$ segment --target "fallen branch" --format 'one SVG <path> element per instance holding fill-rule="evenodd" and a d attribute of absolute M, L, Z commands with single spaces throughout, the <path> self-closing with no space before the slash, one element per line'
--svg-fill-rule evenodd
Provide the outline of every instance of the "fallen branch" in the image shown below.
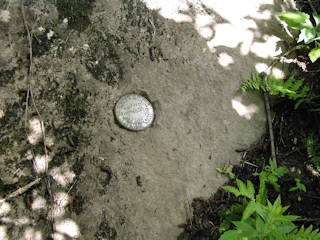
<path fill-rule="evenodd" d="M 22 187 L 15 191 L 5 198 L 0 200 L 0 204 L 4 203 L 4 202 L 9 200 L 22 194 L 29 190 L 30 188 L 37 184 L 41 181 L 41 178 L 37 178 L 37 179 Z"/>

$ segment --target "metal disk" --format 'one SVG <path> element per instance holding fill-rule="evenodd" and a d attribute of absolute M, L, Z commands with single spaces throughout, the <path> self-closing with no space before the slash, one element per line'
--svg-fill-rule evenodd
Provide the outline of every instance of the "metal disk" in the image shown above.
<path fill-rule="evenodd" d="M 153 108 L 151 104 L 147 99 L 140 95 L 134 94 L 129 94 L 121 97 L 117 102 L 115 106 L 114 111 L 115 117 L 119 124 L 125 128 L 132 131 L 140 131 L 144 130 L 149 127 L 150 127 L 154 119 L 154 113 Z"/>

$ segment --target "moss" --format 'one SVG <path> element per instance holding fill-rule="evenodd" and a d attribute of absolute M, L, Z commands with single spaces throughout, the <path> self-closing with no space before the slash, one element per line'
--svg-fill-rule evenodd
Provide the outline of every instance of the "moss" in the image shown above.
<path fill-rule="evenodd" d="M 14 68 L 10 70 L 6 70 L 0 71 L 0 87 L 2 87 L 8 84 L 10 84 L 14 83 L 14 77 L 16 69 L 17 68 Z"/>
<path fill-rule="evenodd" d="M 21 133 L 23 130 L 19 128 L 22 117 L 23 112 L 22 107 L 19 102 L 14 102 L 12 103 L 6 103 L 5 107 L 5 111 L 4 117 L 0 118 L 0 154 L 5 154 L 8 152 L 12 152 L 13 150 L 14 145 L 14 141 L 18 141 L 16 142 L 19 143 L 23 140 L 23 137 Z"/>
<path fill-rule="evenodd" d="M 99 229 L 95 234 L 95 238 L 96 240 L 100 240 L 104 239 L 113 240 L 117 239 L 117 233 L 115 229 L 110 227 L 105 219 L 104 218 L 100 224 Z"/>
<path fill-rule="evenodd" d="M 96 34 L 97 38 L 93 39 L 91 44 L 92 50 L 90 54 L 86 60 L 86 66 L 87 70 L 91 73 L 94 78 L 102 82 L 106 82 L 109 85 L 114 86 L 117 81 L 123 79 L 124 72 L 123 71 L 123 67 L 121 63 L 120 58 L 117 52 L 116 47 L 122 41 L 117 37 L 107 33 L 105 37 L 101 36 L 99 32 L 96 32 L 92 34 Z"/>
<path fill-rule="evenodd" d="M 85 202 L 85 199 L 81 196 L 77 196 L 79 195 L 75 196 L 73 199 L 73 203 L 72 201 L 73 205 L 73 210 L 77 215 L 81 214 L 83 210 L 83 206 Z"/>
<path fill-rule="evenodd" d="M 26 185 L 33 181 L 34 179 L 28 176 L 24 176 L 20 177 L 18 182 L 21 187 Z"/>
<path fill-rule="evenodd" d="M 39 34 L 37 34 L 34 38 L 32 42 L 32 46 L 33 56 L 38 57 L 36 56 L 40 56 L 48 52 L 50 49 L 55 38 L 57 37 L 56 34 L 52 37 L 49 40 L 47 36 L 48 31 L 46 28 L 44 31 Z M 28 58 L 29 60 L 29 55 Z"/>
<path fill-rule="evenodd" d="M 85 155 L 81 156 L 80 158 L 80 156 L 77 158 L 75 164 L 73 164 L 72 169 L 77 176 L 79 176 L 82 172 L 84 168 L 85 159 Z"/>
<path fill-rule="evenodd" d="M 59 13 L 59 18 L 62 19 L 67 18 L 68 20 L 68 26 L 73 29 L 80 31 L 84 30 L 90 25 L 90 21 L 89 16 L 91 14 L 95 0 L 57 0 L 56 2 L 56 6 Z"/>

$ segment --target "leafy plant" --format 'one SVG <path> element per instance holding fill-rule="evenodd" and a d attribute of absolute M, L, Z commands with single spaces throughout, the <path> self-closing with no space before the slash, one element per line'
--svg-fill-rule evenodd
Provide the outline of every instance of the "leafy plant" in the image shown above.
<path fill-rule="evenodd" d="M 275 190 L 279 192 L 280 190 L 280 186 L 281 185 L 277 184 L 278 179 L 285 175 L 285 174 L 289 172 L 289 171 L 286 167 L 282 166 L 276 169 L 275 166 L 275 165 L 271 158 L 269 160 L 269 165 L 266 165 L 264 171 L 263 171 L 259 173 L 254 173 L 255 176 L 259 176 L 260 178 L 260 182 L 263 181 L 273 186 Z"/>
<path fill-rule="evenodd" d="M 307 94 L 310 89 L 306 86 L 302 86 L 305 79 L 294 80 L 294 76 L 289 77 L 285 82 L 282 78 L 275 77 L 274 75 L 269 75 L 266 79 L 258 74 L 252 74 L 252 78 L 246 79 L 243 78 L 244 81 L 241 88 L 244 92 L 249 89 L 253 89 L 262 90 L 272 95 L 281 95 L 281 97 L 288 97 L 289 99 L 296 100 L 302 98 L 306 98 Z"/>
<path fill-rule="evenodd" d="M 282 237 L 282 235 L 287 234 L 293 231 L 297 227 L 291 222 L 298 218 L 298 216 L 290 215 L 284 215 L 285 211 L 289 208 L 289 206 L 283 207 L 281 205 L 280 195 L 273 204 L 269 201 L 267 201 L 267 205 L 265 206 L 261 204 L 254 201 L 250 201 L 246 209 L 247 211 L 244 212 L 241 221 L 233 221 L 232 223 L 236 226 L 236 230 L 231 230 L 227 231 L 221 236 L 220 240 L 245 239 L 278 239 Z"/>
<path fill-rule="evenodd" d="M 298 43 L 304 41 L 305 44 L 308 44 L 314 41 L 315 42 L 315 46 L 309 53 L 310 60 L 314 63 L 320 56 L 320 43 L 317 41 L 320 40 L 320 17 L 317 13 L 313 13 L 312 15 L 315 23 L 315 25 L 311 22 L 310 17 L 308 14 L 297 11 L 295 12 L 289 12 L 279 13 L 280 19 L 286 22 L 290 28 L 300 30 L 300 32 L 299 37 L 297 41 Z"/>
<path fill-rule="evenodd" d="M 272 185 L 278 181 L 279 177 L 283 176 L 288 170 L 283 167 L 276 169 L 270 160 L 270 165 L 265 168 L 259 175 L 260 184 L 257 196 L 252 182 L 248 179 L 246 184 L 242 181 L 236 178 L 237 187 L 229 186 L 223 186 L 222 188 L 232 193 L 237 197 L 243 197 L 242 204 L 237 203 L 232 205 L 232 210 L 220 214 L 220 217 L 224 218 L 220 226 L 220 233 L 224 233 L 220 236 L 220 240 L 246 240 L 271 239 L 275 240 L 314 239 L 320 239 L 319 229 L 313 230 L 312 226 L 305 229 L 303 225 L 299 230 L 292 221 L 300 217 L 291 215 L 284 215 L 289 206 L 281 207 L 281 201 L 280 194 L 273 204 L 267 199 L 266 182 Z M 232 223 L 235 229 L 230 229 Z"/>
<path fill-rule="evenodd" d="M 320 145 L 318 137 L 315 137 L 313 132 L 309 137 L 302 140 L 307 150 L 307 152 L 311 162 L 317 170 L 318 171 L 320 171 L 320 153 L 319 148 L 320 150 Z"/>
<path fill-rule="evenodd" d="M 235 179 L 235 174 L 231 171 L 233 170 L 233 166 L 231 165 L 226 165 L 222 168 L 224 169 L 216 168 L 217 171 L 224 174 L 228 174 L 230 178 L 231 179 Z"/>
<path fill-rule="evenodd" d="M 301 201 L 301 194 L 303 192 L 301 191 L 306 192 L 306 186 L 302 183 L 301 183 L 300 179 L 296 178 L 295 177 L 296 185 L 296 186 L 289 189 L 289 191 L 296 191 L 300 190 L 299 191 L 298 201 Z"/>

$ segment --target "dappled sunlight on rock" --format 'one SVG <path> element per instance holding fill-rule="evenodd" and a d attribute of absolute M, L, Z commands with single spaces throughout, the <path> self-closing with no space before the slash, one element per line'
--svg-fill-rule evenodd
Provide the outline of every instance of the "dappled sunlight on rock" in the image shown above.
<path fill-rule="evenodd" d="M 64 163 L 64 164 L 58 167 L 55 167 L 50 170 L 50 174 L 54 180 L 58 182 L 61 186 L 65 187 L 69 184 L 74 180 L 75 176 L 74 172 L 69 169 L 70 168 L 67 163 Z"/>
<path fill-rule="evenodd" d="M 33 200 L 33 201 L 31 206 L 33 211 L 34 210 L 46 209 L 47 205 L 47 200 L 46 202 L 45 198 L 38 196 Z"/>
<path fill-rule="evenodd" d="M 273 66 L 272 70 L 269 69 L 267 64 L 263 63 L 256 63 L 255 68 L 258 73 L 264 72 L 264 71 L 268 74 L 272 74 L 277 77 L 283 77 L 285 75 L 283 70 L 278 69 L 280 68 L 274 67 Z"/>
<path fill-rule="evenodd" d="M 56 229 L 58 233 L 64 234 L 72 238 L 76 238 L 79 237 L 80 233 L 78 225 L 72 220 L 71 219 L 67 219 L 56 223 Z"/>
<path fill-rule="evenodd" d="M 40 173 L 44 173 L 46 171 L 48 164 L 48 163 L 53 159 L 49 156 L 46 157 L 45 155 L 39 156 L 41 155 L 36 155 L 38 156 L 35 156 L 33 163 L 35 172 Z"/>
<path fill-rule="evenodd" d="M 65 240 L 65 236 L 61 234 L 56 232 L 57 233 L 52 234 L 51 236 L 53 240 Z"/>
<path fill-rule="evenodd" d="M 229 66 L 230 64 L 234 63 L 234 61 L 233 57 L 229 55 L 226 53 L 221 53 L 219 56 L 219 61 L 220 65 L 221 65 L 225 67 Z"/>
<path fill-rule="evenodd" d="M 187 1 L 171 0 L 163 0 L 159 1 L 149 0 L 143 0 L 143 1 L 147 6 L 148 8 L 153 9 L 159 10 L 159 13 L 164 17 L 170 19 L 172 19 L 177 22 L 192 22 L 192 18 L 188 15 L 186 14 L 182 14 L 183 11 L 187 11 L 189 9 Z"/>
<path fill-rule="evenodd" d="M 255 28 L 256 27 L 254 21 L 252 24 L 236 26 L 228 23 L 218 24 L 216 24 L 214 28 L 215 32 L 215 37 L 211 40 L 207 42 L 209 48 L 213 51 L 215 51 L 215 48 L 219 46 L 223 46 L 231 48 L 236 48 L 237 46 L 241 46 L 240 49 L 241 49 L 241 53 L 245 55 L 249 52 L 254 36 L 252 31 L 247 29 L 253 24 Z"/>
<path fill-rule="evenodd" d="M 9 239 L 7 233 L 7 228 L 4 226 L 0 226 L 0 239 L 3 240 L 8 240 Z"/>
<path fill-rule="evenodd" d="M 37 240 L 42 240 L 43 238 L 41 232 L 29 227 L 30 228 L 27 228 L 24 232 L 24 238 L 21 239 L 30 240 L 28 239 Z"/>
<path fill-rule="evenodd" d="M 22 226 L 31 224 L 33 222 L 30 219 L 24 216 L 25 217 L 21 217 L 17 219 L 5 218 L 7 217 L 1 218 L 1 221 L 2 223 L 11 224 L 15 226 Z"/>
<path fill-rule="evenodd" d="M 30 144 L 34 145 L 38 143 L 41 139 L 42 137 L 41 124 L 39 119 L 38 118 L 34 118 L 30 120 L 29 121 L 29 133 L 27 138 Z"/>
<path fill-rule="evenodd" d="M 6 202 L 2 202 L 4 203 L 0 204 L 0 217 L 4 216 L 8 214 L 10 212 L 11 208 L 10 204 Z"/>
<path fill-rule="evenodd" d="M 254 42 L 251 47 L 250 50 L 258 56 L 262 58 L 273 57 L 274 57 L 282 53 L 280 49 L 276 50 L 277 48 L 277 42 L 281 40 L 280 38 L 275 36 L 270 36 L 266 35 L 262 38 L 264 38 L 264 42 Z"/>
<path fill-rule="evenodd" d="M 197 14 L 195 20 L 195 28 L 201 36 L 207 39 L 212 37 L 213 33 L 213 31 L 212 27 L 213 17 L 207 14 L 200 13 L 202 14 Z"/>
<path fill-rule="evenodd" d="M 54 204 L 52 216 L 53 218 L 57 218 L 62 217 L 65 213 L 65 206 L 67 206 L 68 202 L 68 194 L 63 192 L 59 192 L 54 195 Z"/>
<path fill-rule="evenodd" d="M 258 112 L 259 109 L 257 105 L 253 104 L 247 105 L 247 106 L 240 102 L 242 101 L 238 99 L 233 99 L 232 102 L 232 106 L 237 112 L 239 116 L 243 117 L 248 120 L 250 120 L 252 117 L 254 113 Z"/>

